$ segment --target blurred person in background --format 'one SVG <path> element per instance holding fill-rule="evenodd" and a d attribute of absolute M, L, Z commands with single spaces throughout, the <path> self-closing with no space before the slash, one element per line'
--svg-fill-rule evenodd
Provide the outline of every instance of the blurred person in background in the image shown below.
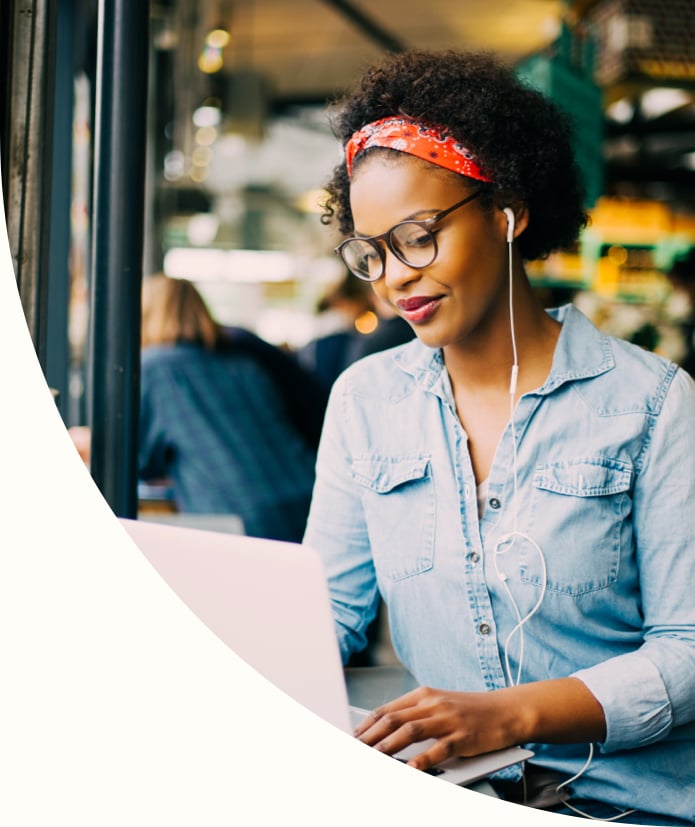
<path fill-rule="evenodd" d="M 318 447 L 328 395 L 328 390 L 314 373 L 299 363 L 292 352 L 269 342 L 246 328 L 238 326 L 223 326 L 222 331 L 225 342 L 236 350 L 247 353 L 257 360 L 272 377 L 273 381 L 282 397 L 283 405 L 292 424 L 314 450 Z"/>
<path fill-rule="evenodd" d="M 355 279 L 349 272 L 319 300 L 317 307 L 320 333 L 296 353 L 300 365 L 313 372 L 328 392 L 342 371 L 355 361 L 369 354 L 383 350 L 408 341 L 414 337 L 413 329 L 372 291 L 368 284 Z"/>
<path fill-rule="evenodd" d="M 170 486 L 178 512 L 209 515 L 230 514 L 241 518 L 246 535 L 296 542 L 302 539 L 313 483 L 317 440 L 325 404 L 325 395 L 310 376 L 301 370 L 292 357 L 243 328 L 224 329 L 213 317 L 193 283 L 157 274 L 144 279 L 142 294 L 142 340 L 138 470 L 140 481 L 165 482 Z M 89 429 L 77 427 L 69 430 L 84 462 L 89 463 Z"/>
<path fill-rule="evenodd" d="M 301 540 L 314 476 L 315 449 L 292 423 L 287 404 L 271 374 L 255 352 L 226 334 L 212 316 L 199 293 L 190 282 L 158 275 L 146 278 L 143 285 L 141 391 L 139 431 L 139 474 L 142 480 L 165 478 L 171 481 L 178 510 L 195 513 L 234 513 L 242 518 L 246 534 L 290 541 Z"/>
<path fill-rule="evenodd" d="M 415 334 L 411 326 L 373 291 L 371 298 L 378 320 L 378 324 L 372 332 L 355 339 L 349 353 L 351 362 L 373 353 L 388 349 L 407 342 L 414 338 Z"/>
<path fill-rule="evenodd" d="M 331 286 L 319 300 L 316 307 L 316 318 L 317 328 L 315 337 L 296 352 L 296 358 L 300 365 L 314 374 L 328 392 L 337 377 L 353 360 L 351 353 L 357 340 L 364 337 L 359 331 L 361 321 L 371 323 L 370 327 L 379 323 L 372 307 L 371 288 L 354 278 L 350 273 L 346 273 L 336 284 Z"/>

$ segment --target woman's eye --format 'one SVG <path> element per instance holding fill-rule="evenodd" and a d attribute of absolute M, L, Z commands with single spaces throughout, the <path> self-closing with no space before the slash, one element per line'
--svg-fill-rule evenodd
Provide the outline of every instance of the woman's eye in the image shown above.
<path fill-rule="evenodd" d="M 432 236 L 430 232 L 421 228 L 417 228 L 408 233 L 407 237 L 405 239 L 405 246 L 412 248 L 418 248 L 425 247 L 431 244 L 432 240 Z"/>
<path fill-rule="evenodd" d="M 432 235 L 429 231 L 415 224 L 409 227 L 400 227 L 395 240 L 398 246 L 403 249 L 408 248 L 412 249 L 416 248 L 427 247 L 432 243 Z"/>

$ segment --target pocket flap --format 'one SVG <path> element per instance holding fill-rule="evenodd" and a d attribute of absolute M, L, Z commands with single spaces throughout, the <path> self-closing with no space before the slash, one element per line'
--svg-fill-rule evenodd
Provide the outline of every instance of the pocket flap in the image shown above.
<path fill-rule="evenodd" d="M 352 474 L 354 479 L 362 485 L 378 493 L 386 493 L 403 484 L 424 478 L 429 475 L 429 455 L 415 458 L 385 459 L 377 458 L 369 458 L 365 459 L 353 458 L 352 463 Z"/>
<path fill-rule="evenodd" d="M 629 490 L 632 481 L 633 469 L 631 464 L 620 460 L 598 457 L 596 458 L 583 458 L 537 468 L 534 477 L 534 485 L 538 488 L 562 494 L 584 497 L 609 495 L 623 492 Z"/>

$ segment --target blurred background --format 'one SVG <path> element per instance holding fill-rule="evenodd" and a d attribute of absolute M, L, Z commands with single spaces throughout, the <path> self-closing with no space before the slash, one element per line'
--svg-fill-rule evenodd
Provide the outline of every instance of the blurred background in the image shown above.
<path fill-rule="evenodd" d="M 550 305 L 573 299 L 602 327 L 678 360 L 685 359 L 690 308 L 686 276 L 676 284 L 667 273 L 695 243 L 695 17 L 692 0 L 464 0 L 290 0 L 153 0 L 148 4 L 89 0 L 1 1 L 0 157 L 8 232 L 22 301 L 39 357 L 67 426 L 86 422 L 99 360 L 111 358 L 111 338 L 95 349 L 100 313 L 116 319 L 110 338 L 129 326 L 127 309 L 140 285 L 136 278 L 125 296 L 100 274 L 100 268 L 129 272 L 141 262 L 142 276 L 160 272 L 194 281 L 220 324 L 246 328 L 272 344 L 296 354 L 327 329 L 326 298 L 344 276 L 333 249 L 338 240 L 320 221 L 321 188 L 341 154 L 330 128 L 331 102 L 371 62 L 386 52 L 415 47 L 488 49 L 499 53 L 570 114 L 592 220 L 576 248 L 530 265 L 531 279 Z M 367 336 L 380 322 L 377 312 L 363 309 L 352 321 Z M 112 263 L 130 245 L 137 264 Z M 99 200 L 109 187 L 114 200 L 100 209 Z M 104 227 L 121 208 L 121 225 Z"/>

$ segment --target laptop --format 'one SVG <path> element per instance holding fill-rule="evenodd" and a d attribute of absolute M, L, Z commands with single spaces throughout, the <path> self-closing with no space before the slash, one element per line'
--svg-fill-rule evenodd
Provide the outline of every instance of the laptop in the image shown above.
<path fill-rule="evenodd" d="M 355 724 L 369 711 L 350 706 L 331 609 L 327 583 L 321 558 L 315 550 L 305 545 L 154 522 L 120 518 L 120 524 L 154 568 L 200 620 L 250 666 L 299 703 L 346 733 L 352 733 Z M 454 784 L 467 785 L 534 755 L 529 750 L 514 747 L 471 758 L 452 758 L 429 773 Z M 404 761 L 426 748 L 426 742 L 410 746 L 394 757 Z"/>

